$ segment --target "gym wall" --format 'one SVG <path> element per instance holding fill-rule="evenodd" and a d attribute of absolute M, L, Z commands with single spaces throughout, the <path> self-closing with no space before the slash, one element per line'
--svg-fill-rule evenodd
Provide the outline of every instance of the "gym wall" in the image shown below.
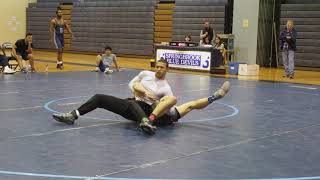
<path fill-rule="evenodd" d="M 1 31 L 0 38 L 0 43 L 7 42 L 15 42 L 17 39 L 24 38 L 26 31 L 26 8 L 28 5 L 28 3 L 33 3 L 37 1 L 35 0 L 1 0 L 0 13 L 1 11 L 0 22 L 0 27 Z"/>

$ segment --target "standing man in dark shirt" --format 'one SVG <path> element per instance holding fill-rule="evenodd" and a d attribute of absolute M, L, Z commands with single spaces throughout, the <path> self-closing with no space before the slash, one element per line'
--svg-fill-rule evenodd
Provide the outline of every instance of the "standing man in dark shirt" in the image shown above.
<path fill-rule="evenodd" d="M 206 38 L 208 38 L 210 44 L 212 44 L 212 41 L 215 37 L 215 33 L 212 27 L 210 27 L 209 23 L 210 22 L 206 20 L 204 23 L 204 26 L 200 33 L 200 44 L 203 44 L 204 43 Z"/>
<path fill-rule="evenodd" d="M 27 33 L 24 39 L 17 40 L 14 46 L 13 51 L 13 56 L 16 57 L 19 63 L 20 67 L 23 72 L 27 72 L 27 71 L 26 67 L 22 67 L 21 59 L 26 60 L 24 61 L 29 61 L 31 68 L 31 72 L 35 72 L 34 61 L 34 57 L 32 53 L 32 46 L 33 48 L 32 41 L 32 35 L 31 33 Z"/>
<path fill-rule="evenodd" d="M 294 27 L 293 22 L 292 20 L 288 20 L 285 28 L 281 31 L 280 38 L 280 48 L 282 51 L 283 62 L 285 69 L 285 73 L 283 76 L 283 77 L 287 77 L 291 79 L 295 78 L 294 77 L 294 57 L 296 49 L 296 43 L 297 33 Z"/>
<path fill-rule="evenodd" d="M 54 45 L 57 50 L 57 69 L 63 69 L 63 62 L 62 57 L 64 45 L 64 29 L 66 29 L 71 35 L 73 38 L 73 34 L 69 26 L 66 21 L 62 18 L 62 10 L 59 8 L 57 8 L 56 15 L 56 17 L 51 20 L 50 23 L 50 42 L 54 44 Z"/>

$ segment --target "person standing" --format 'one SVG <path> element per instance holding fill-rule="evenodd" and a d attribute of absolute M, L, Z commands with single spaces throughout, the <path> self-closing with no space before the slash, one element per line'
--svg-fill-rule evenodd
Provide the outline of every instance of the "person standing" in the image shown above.
<path fill-rule="evenodd" d="M 283 77 L 287 77 L 291 79 L 295 78 L 294 77 L 294 59 L 296 48 L 296 44 L 297 32 L 294 27 L 293 21 L 292 20 L 288 20 L 286 26 L 287 27 L 283 29 L 280 34 L 280 49 L 282 50 L 282 54 L 283 62 L 285 69 L 285 73 L 283 76 Z"/>
<path fill-rule="evenodd" d="M 57 50 L 57 69 L 63 69 L 63 62 L 62 57 L 64 45 L 64 30 L 66 29 L 71 35 L 73 38 L 73 34 L 69 26 L 65 20 L 62 17 L 63 14 L 61 9 L 59 8 L 57 8 L 56 15 L 56 17 L 51 20 L 50 23 L 50 42 L 54 44 L 54 45 Z"/>
<path fill-rule="evenodd" d="M 212 44 L 212 42 L 215 37 L 215 33 L 212 27 L 210 26 L 209 21 L 206 20 L 204 23 L 203 28 L 200 33 L 200 44 L 206 44 L 204 43 Z"/>

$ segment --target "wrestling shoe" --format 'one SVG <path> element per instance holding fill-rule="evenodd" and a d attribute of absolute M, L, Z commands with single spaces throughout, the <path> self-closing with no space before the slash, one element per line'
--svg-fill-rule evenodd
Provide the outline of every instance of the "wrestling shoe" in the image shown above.
<path fill-rule="evenodd" d="M 214 100 L 217 100 L 222 98 L 227 94 L 230 89 L 230 82 L 228 81 L 224 82 L 223 84 L 218 90 L 213 93 Z"/>
<path fill-rule="evenodd" d="M 145 133 L 149 135 L 151 135 L 155 134 L 156 128 L 156 126 L 153 126 L 149 120 L 148 118 L 143 118 L 140 124 L 139 123 L 139 128 Z"/>
<path fill-rule="evenodd" d="M 70 125 L 74 124 L 74 121 L 78 118 L 73 110 L 72 112 L 66 113 L 55 113 L 54 112 L 53 117 L 56 121 L 64 123 Z"/>

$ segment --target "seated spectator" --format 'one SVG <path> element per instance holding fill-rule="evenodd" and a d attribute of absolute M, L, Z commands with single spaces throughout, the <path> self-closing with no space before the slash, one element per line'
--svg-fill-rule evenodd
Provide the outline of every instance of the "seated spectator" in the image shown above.
<path fill-rule="evenodd" d="M 0 66 L 4 67 L 3 68 L 3 73 L 8 74 L 15 74 L 13 73 L 17 72 L 9 67 L 8 59 L 4 54 L 3 56 L 2 51 L 0 51 Z"/>
<path fill-rule="evenodd" d="M 191 36 L 189 35 L 185 35 L 185 39 L 184 37 L 185 42 L 191 42 Z"/>
<path fill-rule="evenodd" d="M 8 42 L 6 42 L 2 44 L 2 48 L 0 44 L 0 55 L 6 56 L 4 57 L 7 58 L 8 62 L 10 62 L 10 60 L 15 60 L 17 64 L 13 65 L 15 66 L 19 66 L 20 70 L 24 68 L 23 67 L 21 59 L 17 59 L 14 55 L 14 51 L 12 43 Z"/>
<path fill-rule="evenodd" d="M 214 43 L 214 47 L 215 49 L 224 50 L 224 44 L 222 42 L 220 37 L 218 36 L 216 36 Z"/>
<path fill-rule="evenodd" d="M 35 72 L 34 61 L 34 57 L 32 53 L 32 46 L 33 48 L 32 41 L 32 35 L 31 33 L 27 33 L 25 39 L 23 39 L 17 40 L 15 44 L 13 50 L 13 54 L 14 56 L 18 61 L 20 65 L 21 59 L 22 59 L 26 61 L 29 61 L 31 68 L 31 72 Z M 21 67 L 21 71 L 26 72 L 27 72 L 27 68 L 25 67 Z"/>
<path fill-rule="evenodd" d="M 209 37 L 206 37 L 203 41 L 202 40 L 200 45 L 203 46 L 208 47 L 212 47 L 211 41 L 210 41 Z"/>
<path fill-rule="evenodd" d="M 116 55 L 114 54 L 112 54 L 112 48 L 108 46 L 105 47 L 105 52 L 102 54 L 97 56 L 96 66 L 97 64 L 97 66 L 95 70 L 97 72 L 103 72 L 107 74 L 109 74 L 113 72 L 113 70 L 111 70 L 112 64 L 113 63 L 117 71 L 119 71 L 119 68 L 117 64 Z"/>

